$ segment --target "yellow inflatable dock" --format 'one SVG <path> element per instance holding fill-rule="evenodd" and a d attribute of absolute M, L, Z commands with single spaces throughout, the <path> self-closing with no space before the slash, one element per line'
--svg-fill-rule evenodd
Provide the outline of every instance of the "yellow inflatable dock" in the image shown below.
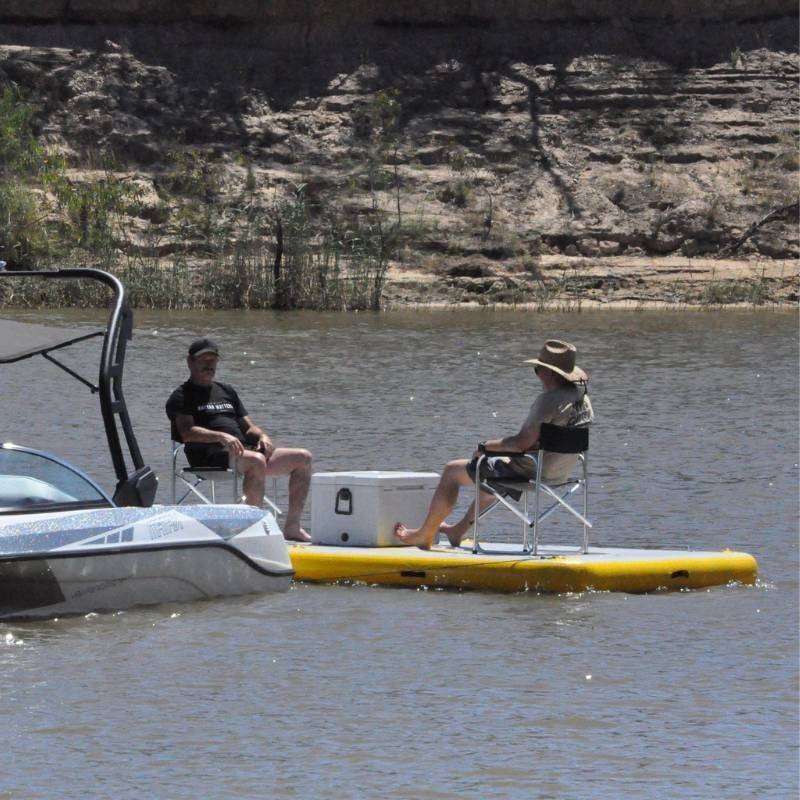
<path fill-rule="evenodd" d="M 757 574 L 757 561 L 747 553 L 724 550 L 719 552 L 591 547 L 587 554 L 580 553 L 577 548 L 542 546 L 537 556 L 521 554 L 518 545 L 481 543 L 486 553 L 473 554 L 470 542 L 465 541 L 459 548 L 438 544 L 426 552 L 414 547 L 358 547 L 290 543 L 289 550 L 296 580 L 329 583 L 344 582 L 393 586 L 442 588 L 513 592 L 529 591 L 547 593 L 582 592 L 588 590 L 640 593 L 662 590 L 696 589 L 732 583 L 754 584 Z"/>

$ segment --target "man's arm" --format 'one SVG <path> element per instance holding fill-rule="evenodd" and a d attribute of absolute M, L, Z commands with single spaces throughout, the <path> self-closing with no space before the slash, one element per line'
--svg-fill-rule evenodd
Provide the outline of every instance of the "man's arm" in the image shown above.
<path fill-rule="evenodd" d="M 249 441 L 258 443 L 258 448 L 264 455 L 268 461 L 275 448 L 268 434 L 265 432 L 252 421 L 249 416 L 245 415 L 237 420 L 238 423 L 246 439 Z"/>
<path fill-rule="evenodd" d="M 188 443 L 219 444 L 229 449 L 234 455 L 239 456 L 245 451 L 241 442 L 233 435 L 220 431 L 216 431 L 196 425 L 193 416 L 184 414 L 176 414 L 175 419 L 175 425 L 182 441 Z"/>
<path fill-rule="evenodd" d="M 487 450 L 524 453 L 538 448 L 538 444 L 542 422 L 547 421 L 551 416 L 546 395 L 540 394 L 532 406 L 518 433 L 501 439 L 487 441 L 483 444 Z"/>
<path fill-rule="evenodd" d="M 518 433 L 514 435 L 484 442 L 485 450 L 507 452 L 517 452 L 521 453 L 537 449 L 538 441 L 541 427 L 540 423 L 530 424 L 526 421 Z M 476 451 L 474 455 L 478 455 L 480 451 Z"/>

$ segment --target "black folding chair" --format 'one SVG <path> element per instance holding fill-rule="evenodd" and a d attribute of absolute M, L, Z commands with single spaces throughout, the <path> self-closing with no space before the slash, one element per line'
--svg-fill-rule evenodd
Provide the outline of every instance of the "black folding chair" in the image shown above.
<path fill-rule="evenodd" d="M 522 549 L 523 554 L 538 555 L 540 523 L 561 507 L 583 524 L 582 553 L 587 553 L 589 548 L 589 529 L 593 526 L 588 518 L 587 475 L 587 459 L 589 435 L 588 427 L 564 427 L 542 423 L 538 450 L 530 453 L 536 465 L 536 473 L 534 478 L 486 478 L 481 476 L 481 467 L 486 458 L 498 456 L 519 456 L 520 453 L 488 451 L 482 445 L 475 472 L 475 498 L 473 532 L 473 553 L 490 552 L 481 547 L 479 539 L 479 520 L 499 505 L 505 507 L 523 522 Z M 581 467 L 581 474 L 561 484 L 551 484 L 543 482 L 540 469 L 545 453 L 574 454 Z M 582 514 L 565 500 L 578 490 L 582 490 L 583 500 Z M 480 492 L 491 494 L 495 501 L 481 513 L 479 504 Z M 543 495 L 554 501 L 548 508 L 540 512 L 540 499 Z M 528 510 L 528 493 L 534 493 L 534 506 L 532 516 Z M 521 506 L 508 497 L 509 491 L 519 495 Z"/>

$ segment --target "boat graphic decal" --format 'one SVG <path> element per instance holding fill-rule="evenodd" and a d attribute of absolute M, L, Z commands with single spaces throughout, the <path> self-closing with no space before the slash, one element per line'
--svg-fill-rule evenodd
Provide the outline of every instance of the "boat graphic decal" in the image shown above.
<path fill-rule="evenodd" d="M 83 542 L 84 545 L 89 545 L 114 544 L 124 542 L 129 542 L 133 541 L 134 535 L 134 527 L 128 527 L 121 531 L 115 531 L 110 534 L 98 537 L 98 538 Z"/>
<path fill-rule="evenodd" d="M 201 520 L 202 524 L 218 536 L 226 540 L 230 539 L 253 525 L 259 519 L 260 515 L 254 520 L 241 521 L 231 520 L 224 517 L 210 518 Z"/>
<path fill-rule="evenodd" d="M 160 539 L 183 538 L 182 533 L 192 538 L 212 536 L 228 540 L 270 515 L 262 510 L 246 506 L 238 507 L 189 506 L 178 508 L 167 506 L 157 506 L 149 508 L 118 508 L 36 515 L 34 520 L 0 522 L 0 556 L 23 553 L 38 553 L 90 545 L 100 546 L 134 541 L 144 543 Z M 193 523 L 198 523 L 203 527 L 189 531 Z"/>
<path fill-rule="evenodd" d="M 265 518 L 270 516 L 268 512 L 249 506 L 226 506 L 223 511 L 217 507 L 209 505 L 181 508 L 181 513 L 198 521 L 222 538 L 227 540 L 238 534 Z"/>
<path fill-rule="evenodd" d="M 0 539 L 0 557 L 7 554 L 32 553 L 51 551 L 74 543 L 99 534 L 104 534 L 114 528 L 107 526 L 96 526 L 76 529 L 71 527 L 65 529 L 46 531 L 28 531 L 15 535 L 3 535 Z"/>
<path fill-rule="evenodd" d="M 123 541 L 131 541 L 133 537 L 133 525 L 142 519 L 163 515 L 163 509 L 131 508 L 94 509 L 70 514 L 58 513 L 39 515 L 34 519 L 4 523 L 0 520 L 0 556 L 24 552 L 35 553 L 54 550 L 81 543 L 87 544 L 93 541 L 104 542 L 107 535 L 122 528 L 130 529 L 130 538 Z"/>

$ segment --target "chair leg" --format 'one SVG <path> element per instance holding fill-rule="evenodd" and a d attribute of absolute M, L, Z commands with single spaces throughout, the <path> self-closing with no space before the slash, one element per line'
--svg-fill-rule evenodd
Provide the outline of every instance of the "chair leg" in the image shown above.
<path fill-rule="evenodd" d="M 179 478 L 187 486 L 187 491 L 181 498 L 178 504 L 182 503 L 191 492 L 204 504 L 210 504 L 211 500 L 196 488 L 205 479 L 201 478 L 198 478 L 195 484 L 190 483 L 189 481 L 182 477 Z"/>
<path fill-rule="evenodd" d="M 176 502 L 177 494 L 177 459 L 180 448 L 173 447 L 172 456 L 172 468 L 170 484 L 171 492 L 171 505 L 178 505 L 180 502 Z M 184 495 L 184 500 L 186 495 Z"/>
<path fill-rule="evenodd" d="M 481 520 L 498 505 L 499 501 L 496 497 L 491 503 L 482 510 L 481 509 L 479 516 Z"/>
<path fill-rule="evenodd" d="M 277 478 L 273 477 L 272 482 L 272 499 L 271 499 L 265 495 L 264 502 L 273 512 L 277 516 L 282 515 L 282 511 L 277 504 L 278 498 L 278 483 Z"/>
<path fill-rule="evenodd" d="M 526 519 L 523 523 L 522 529 L 523 533 L 522 538 L 522 546 L 523 552 L 528 553 L 529 543 L 528 544 L 530 526 Z M 525 517 L 528 518 L 528 493 L 523 491 L 523 509 Z"/>
<path fill-rule="evenodd" d="M 539 506 L 541 486 L 541 478 L 543 459 L 543 451 L 539 449 L 536 459 L 536 480 L 534 504 L 533 525 L 533 545 L 531 551 L 533 555 L 538 555 L 539 519 Z"/>
<path fill-rule="evenodd" d="M 477 554 L 480 550 L 479 539 L 480 497 L 480 485 L 481 481 L 480 476 L 480 468 L 485 457 L 484 455 L 481 455 L 476 462 L 475 475 L 475 490 L 473 516 L 473 554 Z"/>
<path fill-rule="evenodd" d="M 190 486 L 187 490 L 173 505 L 181 505 L 185 501 L 188 496 L 194 492 L 195 494 L 194 489 Z"/>
<path fill-rule="evenodd" d="M 588 553 L 589 547 L 589 526 L 586 521 L 588 518 L 588 472 L 586 454 L 584 453 L 582 458 L 583 466 L 583 523 L 584 536 L 583 545 L 583 552 L 584 554 Z"/>

